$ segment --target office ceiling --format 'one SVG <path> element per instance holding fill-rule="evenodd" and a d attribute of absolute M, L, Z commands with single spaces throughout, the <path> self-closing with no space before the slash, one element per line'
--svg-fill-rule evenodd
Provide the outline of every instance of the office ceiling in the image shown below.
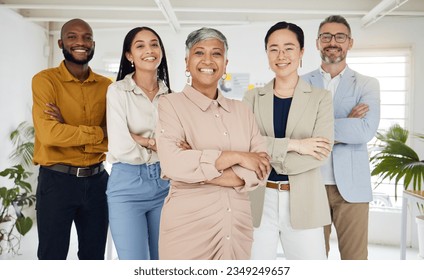
<path fill-rule="evenodd" d="M 170 28 L 177 32 L 183 27 L 238 25 L 260 22 L 272 22 L 284 20 L 293 21 L 307 19 L 321 19 L 331 14 L 340 14 L 348 18 L 361 18 L 364 26 L 371 24 L 380 17 L 424 17 L 424 0 L 290 0 L 216 0 L 212 1 L 196 0 L 74 0 L 70 1 L 48 0 L 0 0 L 0 8 L 8 8 L 13 10 L 29 21 L 35 22 L 52 32 L 58 31 L 64 22 L 72 18 L 81 18 L 87 21 L 95 29 L 107 29 L 126 28 L 145 25 L 156 27 L 162 26 Z"/>

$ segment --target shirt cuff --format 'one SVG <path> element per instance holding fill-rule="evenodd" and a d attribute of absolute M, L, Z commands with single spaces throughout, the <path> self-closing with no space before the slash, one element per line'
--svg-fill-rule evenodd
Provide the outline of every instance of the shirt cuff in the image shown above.
<path fill-rule="evenodd" d="M 221 154 L 221 151 L 215 150 L 204 150 L 201 155 L 200 160 L 200 167 L 205 177 L 205 181 L 208 181 L 218 177 L 222 175 L 222 172 L 218 171 L 215 166 L 215 163 Z"/>
<path fill-rule="evenodd" d="M 278 174 L 285 174 L 284 169 L 285 171 L 285 164 L 284 164 L 287 153 L 289 139 L 287 138 L 274 138 L 272 142 L 271 150 L 272 166 Z"/>
<path fill-rule="evenodd" d="M 87 134 L 90 140 L 90 144 L 99 144 L 103 142 L 104 136 L 102 128 L 99 126 L 88 126 L 80 125 L 79 127 L 83 133 Z"/>
<path fill-rule="evenodd" d="M 255 172 L 242 167 L 239 165 L 235 165 L 231 167 L 234 173 L 245 182 L 245 186 L 235 188 L 237 191 L 242 192 L 251 191 L 255 189 L 259 186 L 261 186 L 265 185 L 267 177 L 263 180 L 258 179 L 258 178 Z"/>

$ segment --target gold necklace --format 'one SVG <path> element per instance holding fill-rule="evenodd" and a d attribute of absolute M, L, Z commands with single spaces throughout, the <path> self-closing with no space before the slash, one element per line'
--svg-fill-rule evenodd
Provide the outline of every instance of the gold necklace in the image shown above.
<path fill-rule="evenodd" d="M 294 93 L 293 90 L 296 88 L 292 87 L 294 88 L 288 88 L 283 90 L 290 91 L 290 94 L 288 95 L 284 95 L 280 93 L 274 88 L 274 92 L 278 95 L 276 96 L 279 96 L 283 98 L 287 98 L 292 97 Z"/>
<path fill-rule="evenodd" d="M 156 86 L 156 87 L 151 90 L 146 89 L 146 88 L 141 85 L 139 85 L 146 93 L 151 94 L 156 92 L 159 87 L 157 83 Z"/>

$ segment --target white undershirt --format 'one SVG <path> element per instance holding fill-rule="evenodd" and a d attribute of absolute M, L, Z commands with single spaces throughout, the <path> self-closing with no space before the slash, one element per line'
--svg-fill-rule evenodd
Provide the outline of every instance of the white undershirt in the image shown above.
<path fill-rule="evenodd" d="M 321 68 L 319 69 L 323 79 L 323 84 L 325 89 L 329 90 L 332 94 L 334 101 L 334 96 L 341 79 L 341 78 L 344 73 L 346 69 L 346 68 L 342 71 L 336 76 L 332 78 L 330 74 L 326 72 Z M 321 167 L 321 172 L 323 177 L 324 183 L 324 184 L 329 185 L 336 185 L 335 177 L 334 175 L 333 160 L 332 156 L 330 156 L 326 163 Z"/>

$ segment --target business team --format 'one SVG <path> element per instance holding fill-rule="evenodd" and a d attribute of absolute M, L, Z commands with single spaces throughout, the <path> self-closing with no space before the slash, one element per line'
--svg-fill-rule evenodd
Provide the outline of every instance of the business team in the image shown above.
<path fill-rule="evenodd" d="M 379 122 L 379 84 L 376 79 L 359 74 L 348 67 L 346 57 L 354 42 L 349 24 L 343 16 L 335 15 L 326 18 L 319 26 L 316 42 L 322 61 L 318 69 L 299 78 L 297 71 L 302 65 L 304 49 L 304 31 L 294 23 L 280 22 L 272 26 L 265 36 L 265 50 L 270 68 L 276 75 L 267 85 L 246 92 L 243 102 L 226 99 L 217 87 L 218 81 L 226 77 L 228 43 L 224 35 L 216 29 L 202 28 L 190 33 L 186 42 L 186 73 L 188 84 L 181 93 L 171 93 L 164 46 L 158 34 L 148 27 L 136 28 L 128 33 L 124 43 L 120 69 L 125 70 L 112 85 L 110 80 L 92 72 L 88 64 L 95 53 L 92 28 L 82 19 L 73 19 L 63 25 L 59 42 L 65 58 L 59 67 L 42 71 L 33 78 L 33 117 L 36 137 L 33 163 L 41 165 L 37 193 L 37 217 L 39 240 L 38 259 L 66 259 L 72 222 L 76 224 L 79 244 L 78 255 L 79 259 L 103 259 L 109 220 L 121 259 L 275 259 L 278 241 L 282 244 L 287 259 L 326 259 L 329 251 L 329 239 L 332 223 L 336 229 L 341 259 L 367 259 L 368 211 L 372 198 L 367 143 L 375 135 Z M 103 166 L 109 138 L 109 159 L 113 159 L 114 166 L 110 182 Z M 135 225 L 139 234 L 131 234 Z"/>

